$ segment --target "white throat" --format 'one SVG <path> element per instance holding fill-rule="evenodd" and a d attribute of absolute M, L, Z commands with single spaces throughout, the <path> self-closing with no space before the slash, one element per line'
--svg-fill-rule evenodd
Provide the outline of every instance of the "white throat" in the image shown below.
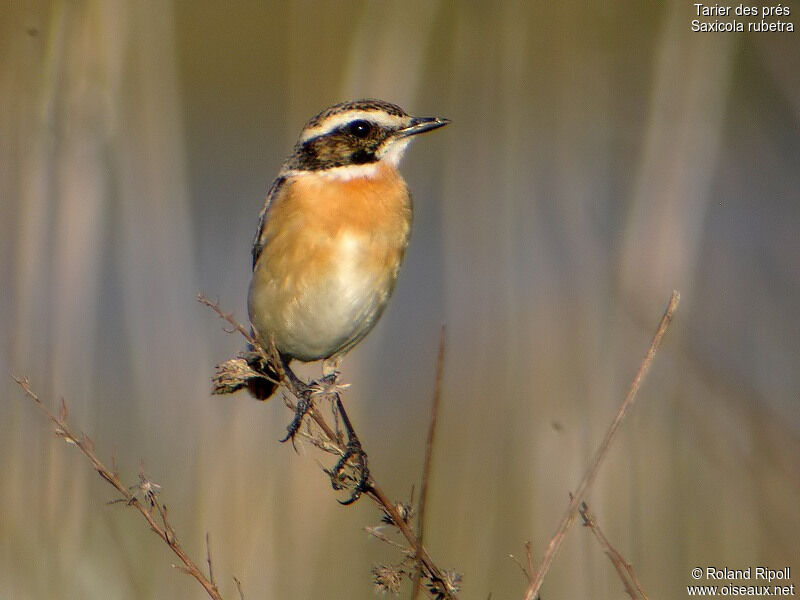
<path fill-rule="evenodd" d="M 380 162 L 374 162 L 357 165 L 348 165 L 313 171 L 316 175 L 327 178 L 340 181 L 348 181 L 353 179 L 362 178 L 372 179 L 378 176 Z"/>
<path fill-rule="evenodd" d="M 397 168 L 411 140 L 411 137 L 406 137 L 398 140 L 391 141 L 386 149 L 381 151 L 380 158 L 381 160 L 385 160 Z"/>

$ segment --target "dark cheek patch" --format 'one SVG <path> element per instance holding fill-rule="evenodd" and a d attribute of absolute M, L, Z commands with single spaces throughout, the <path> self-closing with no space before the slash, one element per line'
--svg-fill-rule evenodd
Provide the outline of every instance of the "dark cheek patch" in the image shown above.
<path fill-rule="evenodd" d="M 351 159 L 353 164 L 363 164 L 375 161 L 375 157 L 374 153 L 365 149 L 360 149 L 351 154 Z"/>
<path fill-rule="evenodd" d="M 316 163 L 317 153 L 313 143 L 305 143 L 301 148 L 298 154 L 298 158 L 300 159 L 300 163 L 304 166 L 312 166 Z"/>
<path fill-rule="evenodd" d="M 305 142 L 298 147 L 291 162 L 293 168 L 308 170 L 326 169 L 351 164 L 364 164 L 377 161 L 375 150 L 378 146 L 378 140 L 356 140 L 345 134 L 340 133 L 312 139 Z"/>

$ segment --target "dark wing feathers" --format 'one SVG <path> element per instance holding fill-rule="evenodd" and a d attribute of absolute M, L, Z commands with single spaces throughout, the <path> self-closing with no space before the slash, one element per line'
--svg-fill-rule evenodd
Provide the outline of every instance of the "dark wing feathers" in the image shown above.
<path fill-rule="evenodd" d="M 264 232 L 264 228 L 268 211 L 273 199 L 279 192 L 288 179 L 284 176 L 279 176 L 272 184 L 267 194 L 264 205 L 259 215 L 258 227 L 253 241 L 252 254 L 252 266 L 254 270 L 263 249 L 265 241 L 262 238 Z"/>

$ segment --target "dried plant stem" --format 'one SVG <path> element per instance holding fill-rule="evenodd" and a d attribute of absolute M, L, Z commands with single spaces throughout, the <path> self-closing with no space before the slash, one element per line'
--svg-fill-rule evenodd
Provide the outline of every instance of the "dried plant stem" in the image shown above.
<path fill-rule="evenodd" d="M 412 557 L 415 551 L 410 549 L 406 546 L 393 540 L 380 531 L 377 527 L 368 527 L 363 528 L 367 533 L 384 543 L 400 551 L 404 554 Z"/>
<path fill-rule="evenodd" d="M 445 348 L 445 327 L 441 326 L 436 369 L 435 383 L 425 454 L 422 479 L 418 507 L 417 548 L 416 546 L 417 555 L 420 556 L 424 537 L 425 511 L 431 471 L 433 450 L 440 400 Z M 421 582 L 422 564 L 418 560 L 418 566 L 415 572 L 412 584 L 412 600 L 416 600 L 421 589 Z"/>
<path fill-rule="evenodd" d="M 158 501 L 157 494 L 159 486 L 150 481 L 140 471 L 140 484 L 132 487 L 124 485 L 115 470 L 110 469 L 99 459 L 94 450 L 94 445 L 91 439 L 83 433 L 74 433 L 67 422 L 67 409 L 63 399 L 58 416 L 52 412 L 33 391 L 27 378 L 12 376 L 27 397 L 33 401 L 42 414 L 46 416 L 55 426 L 55 434 L 69 444 L 75 445 L 90 462 L 101 477 L 114 487 L 122 497 L 119 501 L 136 509 L 147 522 L 154 533 L 159 536 L 179 559 L 183 566 L 178 568 L 196 579 L 202 586 L 209 597 L 215 600 L 223 599 L 213 580 L 206 577 L 201 570 L 182 548 L 168 520 L 167 507 Z M 143 493 L 145 502 L 140 501 L 132 490 L 138 490 Z M 210 572 L 211 566 L 209 552 L 208 557 Z"/>
<path fill-rule="evenodd" d="M 509 553 L 509 557 L 518 565 L 526 580 L 529 584 L 532 581 L 534 569 L 532 550 L 532 545 L 530 541 L 527 541 L 524 546 L 526 551 L 526 564 L 523 565 L 521 561 L 515 556 Z"/>
<path fill-rule="evenodd" d="M 447 581 L 444 573 L 434 562 L 410 526 L 370 474 L 365 486 L 364 495 L 373 500 L 392 521 L 412 548 L 416 550 L 417 559 L 423 566 L 433 580 L 441 582 Z M 212 309 L 217 315 L 231 326 L 232 330 L 241 333 L 252 347 L 273 365 L 280 378 L 280 382 L 296 399 L 308 394 L 308 387 L 285 369 L 273 344 L 266 351 L 259 343 L 231 314 L 223 311 L 217 303 L 211 301 L 202 294 L 198 294 L 198 301 Z M 327 443 L 332 445 L 343 455 L 347 450 L 345 442 L 328 423 L 323 415 L 312 404 L 307 414 L 319 427 L 327 439 Z M 446 589 L 441 597 L 450 600 L 455 600 L 456 596 Z M 286 401 L 290 408 L 294 408 L 294 402 Z"/>
<path fill-rule="evenodd" d="M 624 558 L 610 543 L 600 528 L 585 502 L 583 502 L 579 511 L 585 526 L 590 529 L 611 561 L 624 585 L 626 593 L 630 596 L 632 600 L 649 600 L 633 570 L 632 566 Z"/>
<path fill-rule="evenodd" d="M 634 402 L 642 382 L 652 363 L 657 350 L 670 324 L 679 303 L 680 295 L 677 291 L 673 291 L 666 310 L 658 326 L 645 355 L 622 403 L 591 463 L 570 502 L 555 533 L 550 541 L 537 570 L 524 596 L 524 600 L 533 600 L 536 596 L 559 548 L 569 528 L 573 523 L 579 507 L 594 480 L 614 438 L 624 418 Z"/>
<path fill-rule="evenodd" d="M 209 581 L 216 587 L 216 583 L 214 580 L 213 570 L 212 563 L 210 541 L 210 534 L 207 532 L 205 537 L 207 554 L 206 556 L 208 568 L 209 577 Z"/>
<path fill-rule="evenodd" d="M 241 582 L 238 578 L 234 577 L 234 581 L 236 585 L 240 600 L 245 600 L 245 598 L 241 583 Z"/>
<path fill-rule="evenodd" d="M 426 549 L 418 543 L 416 536 L 410 527 L 405 521 L 398 511 L 396 507 L 387 497 L 381 489 L 376 486 L 374 482 L 371 488 L 366 494 L 375 501 L 390 517 L 394 525 L 397 526 L 411 547 L 417 549 L 417 558 L 431 574 L 433 578 L 439 581 L 445 581 L 445 577 L 442 571 L 433 561 Z M 449 593 L 445 598 L 456 599 L 455 595 Z"/>

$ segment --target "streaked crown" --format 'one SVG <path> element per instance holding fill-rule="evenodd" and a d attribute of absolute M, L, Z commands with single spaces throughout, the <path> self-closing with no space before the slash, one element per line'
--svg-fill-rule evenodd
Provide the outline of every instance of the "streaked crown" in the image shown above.
<path fill-rule="evenodd" d="M 337 104 L 326 109 L 311 119 L 305 126 L 294 149 L 294 153 L 286 163 L 285 168 L 294 171 L 317 171 L 353 165 L 364 165 L 377 162 L 385 159 L 397 165 L 412 136 L 446 125 L 450 120 L 431 117 L 412 117 L 398 106 L 381 100 L 365 99 Z"/>

